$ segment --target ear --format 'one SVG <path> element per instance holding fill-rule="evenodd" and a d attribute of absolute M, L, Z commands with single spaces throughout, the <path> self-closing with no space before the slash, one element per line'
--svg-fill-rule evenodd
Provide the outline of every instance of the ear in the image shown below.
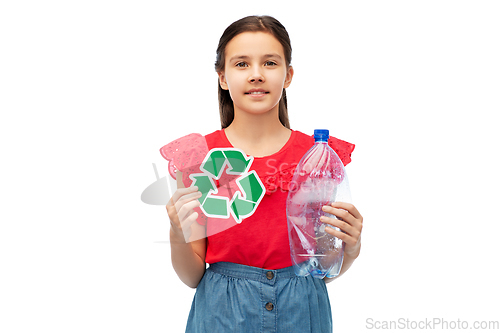
<path fill-rule="evenodd" d="M 225 77 L 224 72 L 218 72 L 219 79 L 219 83 L 222 89 L 224 90 L 228 90 L 228 87 L 227 82 Z"/>
<path fill-rule="evenodd" d="M 288 88 L 290 85 L 291 84 L 294 72 L 293 67 L 291 66 L 288 67 L 286 78 L 285 76 L 284 88 Z"/>

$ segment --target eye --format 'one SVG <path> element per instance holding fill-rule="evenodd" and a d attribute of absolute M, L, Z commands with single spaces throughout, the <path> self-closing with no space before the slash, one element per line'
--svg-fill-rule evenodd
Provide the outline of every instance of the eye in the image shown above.
<path fill-rule="evenodd" d="M 277 64 L 276 62 L 272 61 L 266 61 L 265 64 L 265 66 L 276 66 Z"/>
<path fill-rule="evenodd" d="M 235 65 L 237 67 L 243 68 L 249 66 L 244 62 L 240 62 Z"/>

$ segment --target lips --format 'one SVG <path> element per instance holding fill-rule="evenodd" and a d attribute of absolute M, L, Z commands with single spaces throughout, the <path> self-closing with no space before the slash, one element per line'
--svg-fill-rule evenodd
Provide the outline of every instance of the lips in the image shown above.
<path fill-rule="evenodd" d="M 248 91 L 244 94 L 251 95 L 259 95 L 268 94 L 269 92 L 262 89 L 252 89 Z"/>

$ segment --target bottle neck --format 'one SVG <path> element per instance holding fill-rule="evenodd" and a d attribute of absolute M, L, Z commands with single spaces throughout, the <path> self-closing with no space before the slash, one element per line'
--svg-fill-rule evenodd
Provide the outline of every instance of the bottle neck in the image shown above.
<path fill-rule="evenodd" d="M 315 143 L 319 141 L 322 142 L 327 142 L 329 138 L 329 130 L 325 129 L 315 129 L 314 131 L 314 135 Z"/>

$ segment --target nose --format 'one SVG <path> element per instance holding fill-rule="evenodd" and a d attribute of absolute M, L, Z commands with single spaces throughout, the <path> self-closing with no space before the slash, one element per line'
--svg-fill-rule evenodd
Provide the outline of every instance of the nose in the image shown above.
<path fill-rule="evenodd" d="M 249 82 L 253 83 L 258 82 L 263 82 L 265 81 L 264 77 L 261 72 L 260 68 L 256 67 L 254 67 L 254 69 L 249 77 Z"/>

